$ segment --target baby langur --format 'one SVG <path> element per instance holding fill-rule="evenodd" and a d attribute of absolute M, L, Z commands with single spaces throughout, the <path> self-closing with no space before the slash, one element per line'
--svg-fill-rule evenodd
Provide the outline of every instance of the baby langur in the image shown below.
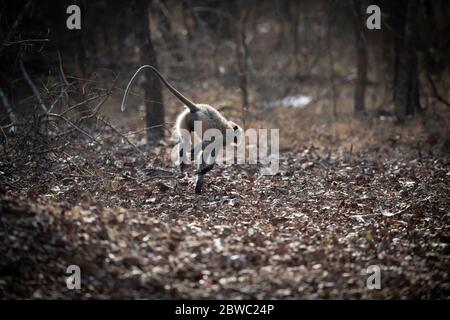
<path fill-rule="evenodd" d="M 194 136 L 196 133 L 194 130 L 194 122 L 197 121 L 201 122 L 202 134 L 202 138 L 205 131 L 209 129 L 216 129 L 220 131 L 225 138 L 226 136 L 226 130 L 233 130 L 234 134 L 234 141 L 224 141 L 224 147 L 228 144 L 237 143 L 237 137 L 242 136 L 242 128 L 235 123 L 226 119 L 221 113 L 211 106 L 206 104 L 196 104 L 189 100 L 171 85 L 168 82 L 157 69 L 150 65 L 143 65 L 135 73 L 128 84 L 121 105 L 121 110 L 124 111 L 128 96 L 129 91 L 139 72 L 148 67 L 176 97 L 185 105 L 186 109 L 178 115 L 175 126 L 176 134 L 182 145 L 185 139 L 191 139 L 191 146 L 194 145 Z M 217 155 L 214 151 L 209 155 L 204 155 L 204 149 L 213 141 L 207 141 L 203 140 L 201 143 L 201 152 L 197 155 L 197 151 L 191 148 L 191 160 L 196 156 L 201 156 L 197 170 L 197 177 L 195 190 L 197 194 L 202 194 L 204 175 L 213 168 L 215 159 Z M 186 155 L 183 155 L 183 148 L 180 148 L 180 169 L 183 173 L 185 166 L 184 160 Z M 181 133 L 184 132 L 189 132 L 189 138 Z M 205 160 L 209 157 L 209 161 Z"/>

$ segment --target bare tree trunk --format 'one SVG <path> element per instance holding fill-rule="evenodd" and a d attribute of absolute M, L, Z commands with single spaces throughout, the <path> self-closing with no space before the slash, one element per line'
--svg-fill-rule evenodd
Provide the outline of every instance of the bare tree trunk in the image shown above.
<path fill-rule="evenodd" d="M 291 60 L 293 61 L 294 67 L 294 75 L 296 79 L 301 79 L 301 66 L 299 58 L 300 49 L 298 33 L 298 29 L 300 21 L 300 0 L 287 0 L 283 5 L 284 15 L 285 13 L 287 23 L 287 27 L 289 31 L 289 36 L 291 39 L 293 47 L 292 48 L 293 51 Z"/>
<path fill-rule="evenodd" d="M 327 40 L 329 69 L 330 69 L 330 81 L 332 96 L 332 106 L 333 116 L 336 120 L 337 116 L 337 94 L 335 77 L 334 64 L 335 66 L 333 53 L 332 34 L 333 29 L 332 24 L 333 7 L 329 3 L 329 9 L 327 13 L 327 37 L 326 35 Z"/>
<path fill-rule="evenodd" d="M 378 62 L 381 66 L 378 70 L 380 74 L 380 78 L 382 79 L 383 93 L 383 104 L 388 104 L 392 102 L 393 77 L 393 73 L 392 71 L 394 67 L 393 59 L 392 42 L 392 32 L 387 30 L 381 34 L 382 40 L 382 53 Z M 385 24 L 391 26 L 390 17 L 385 17 Z M 386 11 L 388 15 L 389 8 L 387 6 Z"/>
<path fill-rule="evenodd" d="M 361 12 L 361 1 L 357 0 L 353 0 L 353 19 L 355 35 L 356 44 L 357 64 L 357 74 L 355 86 L 354 105 L 354 112 L 357 114 L 363 114 L 365 111 L 365 95 L 367 72 L 367 47 L 366 40 L 364 32 L 364 27 L 363 20 Z"/>
<path fill-rule="evenodd" d="M 80 101 L 84 101 L 85 91 L 85 86 L 87 78 L 86 63 L 86 59 L 84 42 L 82 33 L 83 28 L 82 30 L 76 30 L 77 34 L 76 33 L 75 50 L 75 66 L 74 64 L 75 69 L 75 73 L 77 80 L 77 89 Z"/>
<path fill-rule="evenodd" d="M 238 23 L 238 27 L 236 37 L 236 49 L 237 59 L 239 78 L 240 87 L 242 99 L 242 123 L 244 127 L 247 116 L 248 109 L 249 105 L 248 90 L 249 66 L 249 50 L 246 41 L 246 26 L 250 13 L 250 8 L 247 8 L 240 19 Z"/>
<path fill-rule="evenodd" d="M 74 36 L 74 41 L 71 48 L 74 54 L 74 66 L 73 72 L 76 78 L 76 85 L 77 95 L 74 100 L 77 104 L 85 100 L 89 83 L 89 72 L 92 66 L 88 64 L 87 53 L 87 49 L 90 48 L 90 34 L 88 30 L 82 27 L 80 30 L 73 30 Z M 88 115 L 90 112 L 89 106 L 83 104 L 78 108 L 76 109 L 77 117 L 81 118 Z M 82 12 L 87 9 L 87 5 L 85 1 L 79 1 L 78 4 L 81 8 Z M 95 123 L 91 117 L 85 121 L 91 125 Z"/>
<path fill-rule="evenodd" d="M 155 127 L 152 129 L 147 131 L 147 137 L 148 143 L 155 143 L 164 137 L 164 109 L 161 83 L 154 75 L 148 75 L 144 84 L 146 113 L 146 127 Z M 135 18 L 135 32 L 137 41 L 140 48 L 140 65 L 149 64 L 157 68 L 158 68 L 157 58 L 151 38 L 148 4 L 144 1 L 137 0 L 133 6 L 133 15 Z"/>
<path fill-rule="evenodd" d="M 399 20 L 394 25 L 394 50 L 395 54 L 394 73 L 394 98 L 395 112 L 397 119 L 401 122 L 405 121 L 407 115 L 413 115 L 421 111 L 420 100 L 418 72 L 418 63 L 416 41 L 418 0 L 412 0 L 410 1 L 401 1 L 397 2 L 396 11 L 399 16 Z"/>
<path fill-rule="evenodd" d="M 177 63 L 182 62 L 183 58 L 180 51 L 180 47 L 179 40 L 177 34 L 173 30 L 171 19 L 171 13 L 167 4 L 164 1 L 158 0 L 153 1 L 153 6 L 158 14 L 157 18 L 158 20 L 158 28 L 161 33 L 170 55 L 173 56 Z"/>

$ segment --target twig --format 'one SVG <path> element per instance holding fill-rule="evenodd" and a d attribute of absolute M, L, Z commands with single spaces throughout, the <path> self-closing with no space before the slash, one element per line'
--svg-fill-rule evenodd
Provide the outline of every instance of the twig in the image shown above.
<path fill-rule="evenodd" d="M 62 63 L 62 60 L 60 52 L 59 51 L 57 52 L 59 64 L 59 68 L 61 76 L 61 77 L 63 81 L 66 85 L 66 86 L 70 86 L 69 82 L 68 82 L 66 77 L 65 74 Z"/>
<path fill-rule="evenodd" d="M 9 46 L 17 44 L 21 44 L 31 42 L 48 42 L 51 40 L 47 39 L 23 39 L 25 40 L 21 40 L 10 42 L 3 42 L 2 44 L 5 46 Z"/>
<path fill-rule="evenodd" d="M 177 173 L 175 172 L 174 171 L 161 168 L 156 168 L 152 167 L 150 168 L 144 168 L 143 171 L 159 171 L 165 173 L 166 173 L 173 175 Z"/>
<path fill-rule="evenodd" d="M 38 90 L 37 89 L 30 78 L 26 70 L 22 60 L 20 60 L 19 65 L 22 72 L 22 74 L 24 78 L 32 90 L 33 94 L 37 100 L 41 108 L 45 114 L 48 114 L 48 110 L 44 103 L 43 102 Z"/>
<path fill-rule="evenodd" d="M 112 125 L 103 119 L 102 118 L 98 118 L 98 120 L 99 120 L 109 127 L 125 140 L 128 144 L 132 146 L 136 151 L 142 155 L 145 154 L 134 144 L 122 133 L 116 128 Z"/>
<path fill-rule="evenodd" d="M 30 7 L 32 2 L 31 0 L 28 0 L 22 9 L 17 17 L 17 18 L 7 35 L 4 42 L 8 43 L 14 34 L 23 18 Z M 0 56 L 3 51 L 5 47 L 5 45 L 4 45 L 0 47 Z"/>
<path fill-rule="evenodd" d="M 60 115 L 62 116 L 78 107 L 79 107 L 91 101 L 101 98 L 107 97 L 108 95 L 108 93 L 102 95 L 98 95 L 84 100 L 80 102 L 75 104 L 62 112 Z"/>
<path fill-rule="evenodd" d="M 101 101 L 96 105 L 91 113 L 87 115 L 80 118 L 80 122 L 86 119 L 88 119 L 97 115 L 103 105 L 108 99 L 111 95 L 114 89 L 116 81 L 117 81 L 118 77 L 118 75 L 117 75 L 113 82 L 113 83 L 110 88 L 109 88 Z"/>
<path fill-rule="evenodd" d="M 53 172 L 53 174 L 61 177 L 72 178 L 102 178 L 102 176 L 94 175 L 85 175 L 69 174 L 65 174 L 57 172 Z"/>
<path fill-rule="evenodd" d="M 52 113 L 48 113 L 48 116 L 53 117 L 55 117 L 63 120 L 75 129 L 92 140 L 93 142 L 97 142 L 97 140 L 89 134 L 83 130 L 78 126 L 72 122 L 70 120 L 59 114 Z"/>
<path fill-rule="evenodd" d="M 433 91 L 433 93 L 437 100 L 444 104 L 448 107 L 450 107 L 450 103 L 445 100 L 442 96 L 440 96 L 438 92 L 434 82 L 430 74 L 428 72 L 427 75 L 428 81 L 429 81 Z"/>
<path fill-rule="evenodd" d="M 118 77 L 118 75 L 117 75 L 113 82 L 113 83 L 106 93 L 102 100 L 94 107 L 94 114 L 97 114 L 102 105 L 104 104 L 111 95 L 114 89 L 116 81 L 117 81 Z"/>
<path fill-rule="evenodd" d="M 68 158 L 74 158 L 73 156 L 68 153 L 64 151 L 62 152 L 66 157 L 66 161 L 67 161 L 72 164 L 72 165 L 76 167 L 81 174 L 84 174 L 86 171 L 89 175 L 94 176 L 94 174 L 86 169 L 82 169 L 73 161 Z"/>
<path fill-rule="evenodd" d="M 1 182 L 3 183 L 11 188 L 12 188 L 16 190 L 20 190 L 21 188 L 15 186 L 6 181 Z"/>
<path fill-rule="evenodd" d="M 15 124 L 17 123 L 17 119 L 14 113 L 7 97 L 5 93 L 1 87 L 0 89 L 0 96 L 2 100 L 2 102 L 6 110 L 8 116 L 11 122 L 11 126 L 9 130 L 10 133 L 14 133 L 16 132 L 16 128 Z"/>
<path fill-rule="evenodd" d="M 2 140 L 2 144 L 3 150 L 5 155 L 7 155 L 6 149 L 7 151 L 7 146 L 8 140 L 6 135 L 3 129 L 3 128 L 0 127 L 0 130 L 4 138 L 3 142 Z"/>
<path fill-rule="evenodd" d="M 177 174 L 173 173 L 170 175 L 157 175 L 149 177 L 141 181 L 138 182 L 141 183 L 145 183 L 149 181 L 154 179 L 165 178 L 175 178 Z"/>
<path fill-rule="evenodd" d="M 69 87 L 68 87 L 61 89 L 61 92 L 52 104 L 50 105 L 49 112 L 51 112 L 54 107 L 59 100 L 63 95 L 66 95 L 67 97 L 67 91 Z"/>
<path fill-rule="evenodd" d="M 58 151 L 66 147 L 70 143 L 66 143 L 66 144 L 49 148 L 42 150 L 39 148 L 40 149 L 39 151 L 35 149 L 32 152 L 39 155 L 40 154 L 44 154 L 49 153 L 54 151 Z"/>
<path fill-rule="evenodd" d="M 123 135 L 128 136 L 143 132 L 156 128 L 161 127 L 165 127 L 166 129 L 165 125 L 169 124 L 171 125 L 175 123 L 173 122 L 168 122 L 163 124 L 151 126 L 150 127 L 146 127 L 142 129 L 135 131 L 129 132 Z"/>

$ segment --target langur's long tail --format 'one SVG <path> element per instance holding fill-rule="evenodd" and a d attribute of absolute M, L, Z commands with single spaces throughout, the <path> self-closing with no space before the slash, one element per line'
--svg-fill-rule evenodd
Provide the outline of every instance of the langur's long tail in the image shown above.
<path fill-rule="evenodd" d="M 191 112 L 197 112 L 198 108 L 195 104 L 183 95 L 170 84 L 157 69 L 150 65 L 143 65 L 136 71 L 129 82 L 127 86 L 122 100 L 121 109 L 122 113 L 125 109 L 128 96 L 129 92 L 136 78 L 140 71 L 146 68 L 151 69 L 171 92 L 183 103 L 189 108 Z"/>

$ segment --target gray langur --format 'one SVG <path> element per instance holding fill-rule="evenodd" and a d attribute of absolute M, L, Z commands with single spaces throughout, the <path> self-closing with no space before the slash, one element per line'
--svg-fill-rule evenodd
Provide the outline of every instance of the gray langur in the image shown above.
<path fill-rule="evenodd" d="M 243 129 L 232 121 L 227 120 L 220 112 L 210 105 L 204 104 L 197 104 L 192 102 L 172 86 L 157 69 L 150 65 L 142 65 L 135 73 L 127 85 L 121 105 L 121 110 L 124 111 L 130 89 L 140 71 L 144 69 L 149 68 L 175 96 L 185 105 L 186 109 L 177 116 L 175 127 L 176 135 L 183 144 L 183 139 L 188 139 L 181 131 L 189 132 L 189 139 L 193 145 L 194 136 L 192 135 L 197 133 L 194 130 L 194 124 L 197 120 L 201 123 L 202 133 L 202 138 L 205 131 L 209 129 L 216 129 L 220 131 L 225 138 L 226 136 L 226 130 L 232 130 L 235 134 L 233 141 L 224 141 L 224 145 L 238 142 L 238 137 L 242 136 Z M 204 175 L 213 168 L 215 159 L 217 155 L 213 153 L 206 156 L 203 154 L 206 147 L 212 141 L 206 141 L 202 140 L 201 145 L 202 152 L 200 153 L 201 158 L 197 170 L 197 177 L 195 190 L 197 194 L 202 194 Z M 185 162 L 180 160 L 180 169 L 183 173 L 185 166 Z M 191 159 L 196 156 L 196 151 L 191 148 Z M 180 159 L 184 159 L 183 148 L 180 148 Z M 212 161 L 205 161 L 207 157 L 211 157 Z"/>

